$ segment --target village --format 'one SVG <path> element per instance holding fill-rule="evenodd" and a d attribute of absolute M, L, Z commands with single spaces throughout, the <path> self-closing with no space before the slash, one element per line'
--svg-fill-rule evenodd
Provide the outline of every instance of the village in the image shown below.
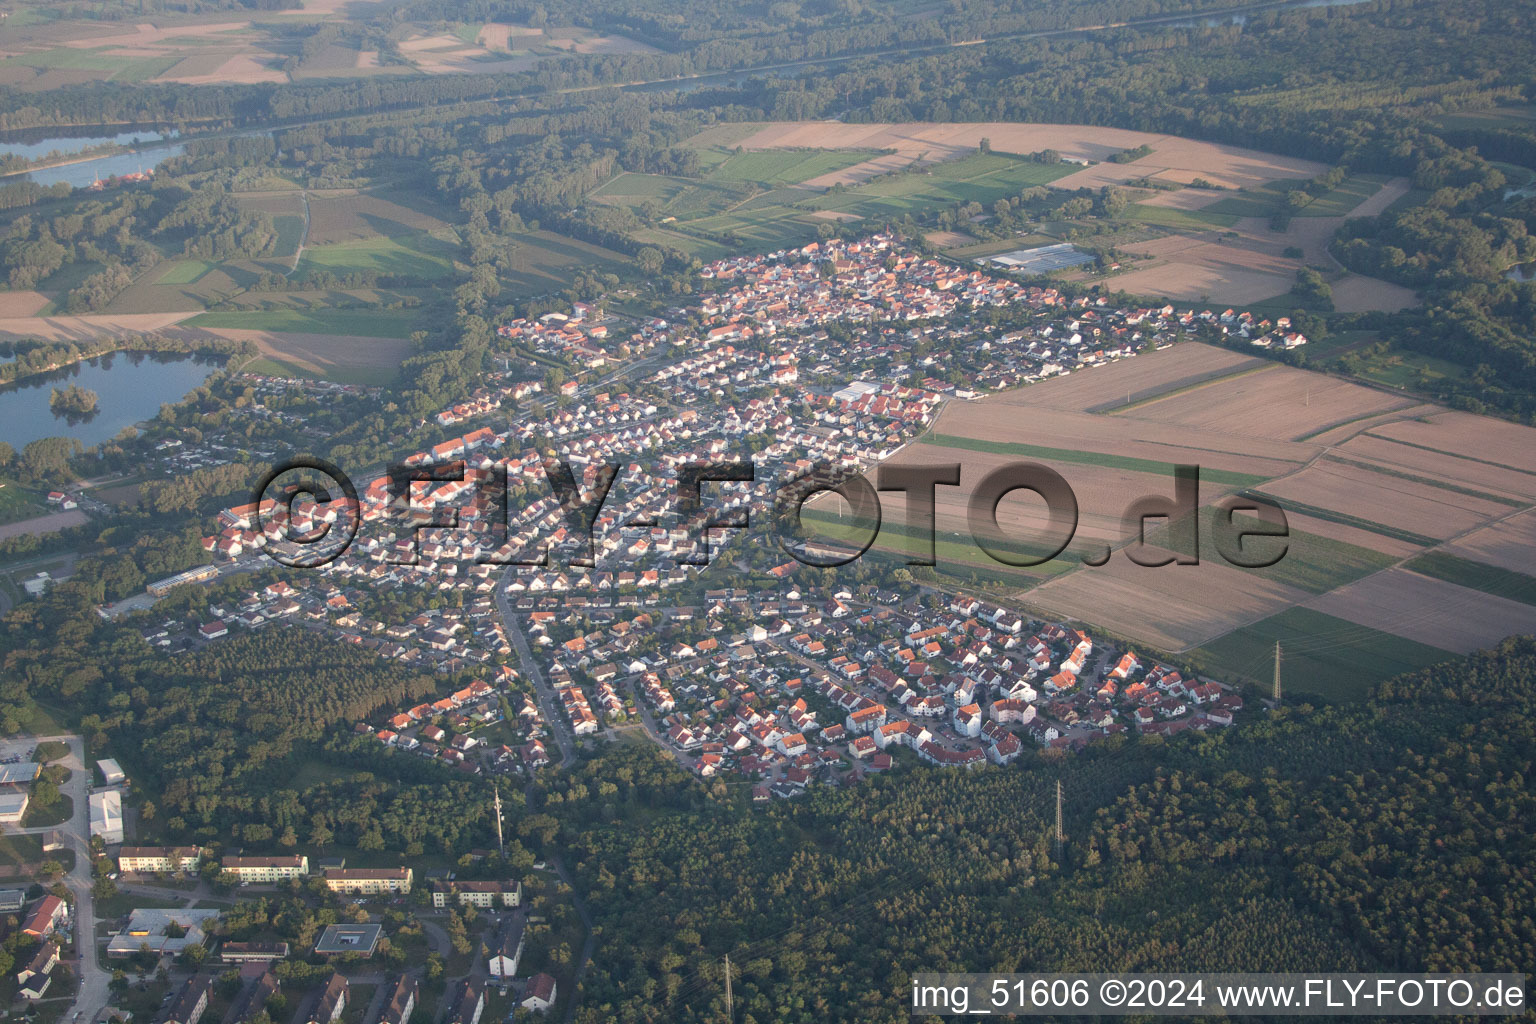
<path fill-rule="evenodd" d="M 358 484 L 356 504 L 271 497 L 225 509 L 203 544 L 209 563 L 149 584 L 147 593 L 102 610 L 104 615 L 137 614 L 144 641 L 174 657 L 255 629 L 306 629 L 422 673 L 408 700 L 349 722 L 342 740 L 377 757 L 422 759 L 493 783 L 494 797 L 579 759 L 609 742 L 650 742 L 707 785 L 735 784 L 757 805 L 801 796 L 814 786 L 852 786 L 873 773 L 1035 764 L 1094 746 L 1231 726 L 1245 705 L 1241 693 L 1080 625 L 1025 616 L 997 596 L 914 576 L 887 557 L 824 570 L 790 557 L 770 530 L 779 486 L 815 473 L 864 474 L 927 433 L 945 405 L 1100 366 L 1200 335 L 1288 346 L 1290 325 L 1234 312 L 1125 308 L 926 257 L 886 235 L 710 264 L 698 299 L 668 316 L 635 321 L 590 304 L 497 327 L 505 344 L 573 367 L 569 377 L 506 361 L 475 390 L 421 422 L 438 440 L 399 458 L 413 481 L 381 472 Z M 532 904 L 570 924 L 569 893 L 542 863 L 513 880 L 495 851 L 479 851 L 459 869 L 357 866 L 300 852 L 248 855 L 238 847 L 134 846 L 120 769 L 104 762 L 82 818 L 95 866 L 116 862 L 121 917 L 75 902 L 75 914 L 104 921 L 104 954 L 146 979 L 160 965 L 161 1021 L 196 1024 L 209 1010 L 238 1021 L 275 1006 L 299 1021 L 405 1024 L 430 979 L 401 959 L 402 944 L 427 944 L 452 968 L 438 1001 L 450 1024 L 552 1008 L 562 982 L 522 961 Z M 17 908 L 36 947 L 20 977 L 23 997 L 44 1000 L 73 940 L 70 902 L 57 892 L 32 894 Z M 267 929 L 235 928 L 194 896 L 232 894 L 239 908 L 267 893 L 297 895 L 330 916 L 323 930 L 284 941 Z M 354 398 L 357 390 L 248 374 L 241 418 L 308 431 L 287 396 Z M 234 440 L 217 435 L 159 446 L 166 473 L 221 464 Z M 156 619 L 152 605 L 180 587 L 225 583 L 202 620 Z M 702 486 L 694 509 L 679 490 L 684 474 L 700 463 L 741 469 Z M 566 469 L 575 499 L 551 486 Z"/>
<path fill-rule="evenodd" d="M 592 368 L 638 360 L 648 371 L 631 393 L 604 382 L 495 380 L 432 419 L 462 433 L 404 458 L 406 467 L 459 466 L 458 479 L 415 482 L 402 494 L 382 475 L 362 487 L 357 507 L 285 505 L 275 499 L 227 510 L 204 546 L 224 565 L 264 564 L 268 553 L 299 554 L 295 533 L 357 530 L 351 545 L 313 571 L 294 572 L 223 607 L 186 642 L 212 642 L 231 631 L 285 620 L 465 684 L 355 724 L 389 750 L 442 760 L 470 773 L 530 771 L 569 757 L 563 750 L 639 727 L 701 776 L 745 775 L 759 799 L 796 793 L 816 778 L 842 784 L 906 758 L 940 766 L 1008 764 L 1026 748 L 1066 751 L 1131 730 L 1166 735 L 1230 724 L 1242 697 L 1064 624 L 1029 621 L 1000 605 L 934 589 L 830 585 L 793 562 L 764 563 L 750 527 L 771 515 L 776 484 L 819 468 L 859 473 L 882 463 L 927 429 L 944 403 L 1101 365 L 1206 329 L 1283 343 L 1287 326 L 1235 313 L 1116 308 L 924 257 L 885 235 L 856 242 L 718 262 L 702 274 L 709 288 L 674 320 L 648 320 L 621 340 L 611 318 L 591 304 L 498 328 L 539 353 L 571 353 Z M 704 522 L 681 523 L 677 469 L 696 462 L 752 462 L 752 480 L 712 484 Z M 546 458 L 554 452 L 573 470 L 581 493 L 591 493 L 604 466 L 615 467 L 611 487 L 587 525 L 551 493 Z M 705 571 L 710 564 L 733 564 L 738 585 L 722 590 Z M 556 403 L 509 421 L 506 407 L 547 395 Z M 446 597 L 402 616 L 410 593 Z M 1000 328 L 978 318 L 1000 309 L 1013 318 Z"/>

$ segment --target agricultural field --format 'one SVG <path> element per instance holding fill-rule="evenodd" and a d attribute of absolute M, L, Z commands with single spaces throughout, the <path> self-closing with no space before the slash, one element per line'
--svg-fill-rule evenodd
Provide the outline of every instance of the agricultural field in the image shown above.
<path fill-rule="evenodd" d="M 702 162 L 711 169 L 696 179 L 632 173 L 621 174 L 591 193 L 587 201 L 629 208 L 658 226 L 634 234 L 637 239 L 682 249 L 707 260 L 736 251 L 768 251 L 813 241 L 823 223 L 900 218 L 904 214 L 971 201 L 990 203 L 1073 172 L 1074 164 L 1044 165 L 1009 155 L 970 153 L 912 174 L 902 174 L 833 191 L 813 183 L 829 176 L 828 167 L 852 168 L 868 162 L 869 150 L 734 151 L 710 149 L 717 160 Z"/>
<path fill-rule="evenodd" d="M 1197 343 L 1181 345 L 972 402 L 950 401 L 929 433 L 892 460 L 962 464 L 962 487 L 937 489 L 941 572 L 986 574 L 986 557 L 964 549 L 966 484 L 1007 461 L 1039 461 L 1061 473 L 1076 494 L 1080 518 L 1073 545 L 1051 565 L 1019 570 L 1040 580 L 1020 587 L 1014 598 L 1042 615 L 1063 617 L 1248 678 L 1263 676 L 1252 662 L 1277 640 L 1292 645 L 1323 692 L 1351 695 L 1394 673 L 1486 645 L 1536 622 L 1536 429 L 1476 417 Z M 1123 511 L 1140 495 L 1171 496 L 1174 463 L 1199 465 L 1198 564 L 1149 567 L 1132 562 Z M 1270 496 L 1286 510 L 1289 530 L 1280 560 L 1266 568 L 1228 565 L 1214 543 L 1221 513 L 1211 504 L 1224 494 Z M 1009 496 L 999 507 L 999 525 L 1024 547 L 1045 525 L 1039 500 Z M 1156 518 L 1146 522 L 1147 555 L 1188 554 L 1187 535 Z M 1298 628 L 1309 624 L 1363 640 L 1326 644 Z M 876 544 L 885 551 L 910 552 L 910 541 L 888 529 Z M 1253 539 L 1243 549 L 1276 552 L 1275 541 Z M 900 526 L 904 512 L 892 506 L 886 517 Z M 1499 559 L 1523 547 L 1518 565 Z"/>
<path fill-rule="evenodd" d="M 652 225 L 643 240 L 675 246 L 707 260 L 741 248 L 764 251 L 810 241 L 822 221 L 885 221 L 970 201 L 986 205 L 1037 185 L 1066 190 L 1124 187 L 1133 200 L 1124 215 L 1131 228 L 1113 239 L 1099 238 L 1130 256 L 1110 279 L 1116 289 L 1133 294 L 1205 303 L 1299 305 L 1291 295 L 1298 270 L 1309 265 L 1333 267 L 1326 277 L 1338 311 L 1402 310 L 1418 303 L 1412 289 L 1343 271 L 1328 256 L 1327 245 L 1347 217 L 1377 214 L 1410 196 L 1407 180 L 1362 174 L 1348 177 L 1331 191 L 1308 202 L 1282 230 L 1270 223 L 1291 192 L 1328 168 L 1315 162 L 1164 135 L 1078 125 L 1028 124 L 845 124 L 838 121 L 716 125 L 688 140 L 709 170 L 699 181 L 625 174 L 596 192 L 592 200 L 646 212 Z M 978 243 L 956 230 L 930 238 L 957 258 L 977 258 L 1011 248 L 1060 241 L 1074 225 L 1047 221 L 1030 240 Z M 842 166 L 824 169 L 804 160 L 807 152 L 845 156 Z M 1050 148 L 1065 160 L 1048 166 L 1026 158 Z M 1124 164 L 1109 157 L 1144 146 L 1150 151 Z M 777 193 L 731 191 L 748 179 Z M 847 163 L 858 150 L 874 155 Z"/>
<path fill-rule="evenodd" d="M 375 273 L 417 282 L 433 281 L 451 276 L 457 247 L 426 233 L 398 237 L 378 236 L 351 241 L 307 246 L 300 258 L 297 273 L 301 276 L 312 270 L 323 270 L 339 275 L 354 273 Z"/>
<path fill-rule="evenodd" d="M 1236 630 L 1211 642 L 1197 653 L 1200 670 L 1216 678 L 1268 687 L 1272 679 L 1275 644 L 1281 643 L 1283 692 L 1292 695 L 1314 695 L 1333 700 L 1363 699 L 1379 681 L 1455 658 L 1452 651 L 1341 619 L 1308 608 L 1296 607 Z"/>
<path fill-rule="evenodd" d="M 1310 178 L 1327 169 L 1314 162 L 1158 134 L 1082 125 L 998 123 L 960 123 L 851 124 L 824 121 L 769 123 L 742 137 L 733 125 L 709 129 L 691 141 L 696 146 L 730 143 L 746 150 L 800 148 L 865 148 L 886 154 L 806 183 L 818 187 L 860 182 L 911 165 L 943 162 L 977 150 L 985 138 L 995 152 L 1024 155 L 1054 148 L 1066 159 L 1093 162 L 1092 168 L 1069 165 L 1059 187 L 1071 189 L 1121 183 L 1145 176 L 1185 183 L 1199 176 L 1230 189 L 1277 179 Z M 1144 158 L 1124 164 L 1107 163 L 1112 155 L 1144 145 L 1154 150 Z"/>
<path fill-rule="evenodd" d="M 7 24 L 6 53 L 0 60 L 0 83 L 37 91 L 90 82 L 161 82 L 188 85 L 277 83 L 409 73 L 446 74 L 517 73 L 556 57 L 613 55 L 655 52 L 649 45 L 620 35 L 603 35 L 584 28 L 533 27 L 496 23 L 462 23 L 442 32 L 442 23 L 399 25 L 398 56 L 383 60 L 378 49 L 358 49 L 355 44 L 332 43 L 300 59 L 289 26 L 298 21 L 348 22 L 353 14 L 345 3 L 307 3 L 302 10 L 250 11 L 247 19 L 231 20 L 228 11 L 202 15 L 139 11 L 140 22 L 128 24 L 85 18 L 28 17 L 29 11 L 12 11 Z"/>
<path fill-rule="evenodd" d="M 366 309 L 327 309 L 305 310 L 295 309 L 228 312 L 204 312 L 184 322 L 186 327 L 237 328 L 277 332 L 320 333 L 362 337 L 407 339 L 420 325 L 420 318 L 412 311 Z"/>
<path fill-rule="evenodd" d="M 625 254 L 547 230 L 521 232 L 513 237 L 516 245 L 512 253 L 510 272 L 503 275 L 503 295 L 528 296 L 560 291 L 569 286 L 572 275 L 577 272 L 622 274 L 633 270 L 633 263 Z"/>
<path fill-rule="evenodd" d="M 1204 208 L 1205 212 L 1245 217 L 1267 217 L 1277 213 L 1289 211 L 1295 217 L 1341 217 L 1349 214 L 1374 195 L 1392 179 L 1388 175 L 1357 174 L 1350 176 L 1329 192 L 1315 198 L 1308 196 L 1305 204 L 1291 211 L 1286 198 L 1290 193 L 1302 190 L 1307 183 L 1301 180 L 1277 181 L 1253 188 L 1244 188 L 1235 196 L 1226 195 Z"/>

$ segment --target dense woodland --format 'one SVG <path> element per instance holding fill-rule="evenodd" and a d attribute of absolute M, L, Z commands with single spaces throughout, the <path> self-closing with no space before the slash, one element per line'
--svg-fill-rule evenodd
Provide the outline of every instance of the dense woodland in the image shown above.
<path fill-rule="evenodd" d="M 1536 849 L 1523 823 L 1536 811 L 1527 782 L 1533 767 L 1536 644 L 1526 638 L 1485 654 L 1399 679 L 1363 705 L 1287 708 L 1242 728 L 1168 743 L 1144 740 L 1086 755 L 959 774 L 914 767 L 843 791 L 819 789 L 804 800 L 753 810 L 726 785 L 688 787 L 675 768 L 650 751 L 617 751 L 589 764 L 551 794 L 561 842 L 573 848 L 604 934 L 579 1021 L 711 1021 L 724 1010 L 720 957 L 732 956 L 738 1011 L 746 1021 L 900 1021 L 911 971 L 1516 970 L 1536 953 Z M 1056 779 L 1067 787 L 1069 844 L 1058 862 L 1049 837 Z"/>

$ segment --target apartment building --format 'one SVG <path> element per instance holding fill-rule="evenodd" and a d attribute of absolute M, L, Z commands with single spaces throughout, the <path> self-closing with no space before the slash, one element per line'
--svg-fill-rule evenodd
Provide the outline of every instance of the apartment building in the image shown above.
<path fill-rule="evenodd" d="M 149 847 L 123 846 L 118 853 L 119 870 L 126 873 L 153 873 L 168 874 L 178 872 L 195 873 L 201 865 L 201 850 L 195 847 Z"/>
<path fill-rule="evenodd" d="M 309 874 L 308 856 L 296 855 L 265 857 L 250 857 L 226 856 L 220 861 L 223 871 L 236 877 L 240 882 L 269 883 L 304 877 Z"/>
<path fill-rule="evenodd" d="M 456 881 L 434 883 L 432 898 L 434 907 L 442 909 L 454 902 L 460 905 L 471 905 L 481 909 L 510 908 L 519 906 L 521 901 L 521 886 L 519 881 Z"/>
<path fill-rule="evenodd" d="M 326 887 L 331 891 L 351 895 L 374 895 L 384 893 L 409 893 L 413 883 L 413 873 L 410 867 L 371 869 L 364 868 L 354 869 L 337 868 L 325 870 L 324 877 Z"/>

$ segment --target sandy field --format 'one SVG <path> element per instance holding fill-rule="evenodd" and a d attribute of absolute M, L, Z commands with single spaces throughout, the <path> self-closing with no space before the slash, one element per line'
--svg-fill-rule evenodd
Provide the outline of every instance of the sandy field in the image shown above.
<path fill-rule="evenodd" d="M 1466 588 L 1396 567 L 1365 578 L 1310 601 L 1306 607 L 1349 621 L 1458 653 L 1468 653 L 1494 644 L 1511 634 L 1536 631 L 1536 607 Z"/>
<path fill-rule="evenodd" d="M 278 332 L 230 328 L 183 328 L 178 332 L 188 337 L 198 333 L 236 341 L 249 341 L 255 344 L 263 355 L 292 363 L 310 372 L 321 373 L 340 367 L 396 367 L 410 354 L 410 340 L 322 334 Z"/>
<path fill-rule="evenodd" d="M 1536 577 L 1536 513 L 1528 511 L 1504 521 L 1478 530 L 1437 550 Z"/>
<path fill-rule="evenodd" d="M 1130 164 L 1103 164 L 1069 175 L 1055 183 L 1060 188 L 1096 187 L 1156 174 L 1187 173 L 1233 188 L 1283 178 L 1312 177 L 1327 169 L 1322 164 L 1232 147 L 1143 132 L 1078 125 L 1003 123 L 942 124 L 928 123 L 886 124 L 848 124 L 833 121 L 768 123 L 740 143 L 745 149 L 800 148 L 863 148 L 894 151 L 893 156 L 874 159 L 806 182 L 817 187 L 860 182 L 917 160 L 927 164 L 974 152 L 984 136 L 998 152 L 1026 154 L 1052 148 L 1067 158 L 1100 162 L 1119 152 L 1146 144 L 1155 152 Z"/>
<path fill-rule="evenodd" d="M 1355 438 L 1338 447 L 1341 454 L 1387 468 L 1493 494 L 1501 495 L 1522 503 L 1536 502 L 1536 474 L 1518 472 L 1460 456 L 1412 448 L 1376 437 L 1366 435 Z"/>
<path fill-rule="evenodd" d="M 289 75 L 274 67 L 269 66 L 267 61 L 276 61 L 275 57 L 260 57 L 248 54 L 240 54 L 225 58 L 205 74 L 192 69 L 184 70 L 179 64 L 166 75 L 153 80 L 159 82 L 173 82 L 190 85 L 235 83 L 248 84 L 286 82 Z M 188 58 L 195 61 L 201 58 Z"/>
<path fill-rule="evenodd" d="M 1185 188 L 1177 191 L 1161 191 L 1146 193 L 1135 201 L 1140 205 L 1186 210 L 1199 210 L 1216 202 L 1225 197 L 1225 192 L 1217 190 Z"/>
<path fill-rule="evenodd" d="M 1269 362 L 1267 369 L 1144 403 L 1125 414 L 1137 419 L 1221 430 L 1238 435 L 1294 440 L 1369 413 L 1395 411 L 1415 406 L 1418 402 L 1338 379 Z"/>
<path fill-rule="evenodd" d="M 1254 369 L 1273 366 L 1269 361 L 1224 348 L 1195 344 L 1174 346 L 1055 379 L 1013 393 L 1023 404 L 1063 410 L 1112 413 L 1116 410 L 1207 381 Z"/>
<path fill-rule="evenodd" d="M 73 38 L 61 41 L 61 45 L 77 48 L 95 48 L 108 44 L 127 46 L 149 46 L 153 44 L 165 44 L 167 40 L 194 37 L 228 35 L 231 43 L 238 42 L 234 35 L 252 29 L 250 20 L 201 24 L 191 23 L 159 27 L 150 23 L 112 26 L 101 33 L 88 33 L 83 26 L 77 31 L 72 31 Z M 170 49 L 180 49 L 179 45 Z"/>
<path fill-rule="evenodd" d="M 1475 459 L 1528 473 L 1536 473 L 1536 429 L 1513 423 L 1452 410 L 1440 410 L 1431 416 L 1373 428 L 1370 434 L 1406 443 L 1403 447 L 1418 446 Z"/>
<path fill-rule="evenodd" d="M 38 338 L 49 341 L 68 340 L 86 340 L 106 335 L 140 334 L 163 329 L 195 314 L 188 312 L 135 314 L 93 314 L 51 317 L 0 317 L 0 338 Z"/>
<path fill-rule="evenodd" d="M 1406 560 L 1426 550 L 1419 542 L 1377 533 L 1369 523 L 1450 542 L 1440 550 L 1536 575 L 1536 511 L 1517 512 L 1511 501 L 1536 504 L 1536 429 L 1444 409 L 1378 390 L 1249 357 L 1242 352 L 1185 343 L 1154 353 L 972 402 L 947 402 L 932 432 L 1075 452 L 1194 464 L 1269 478 L 1257 488 L 1279 499 L 1357 518 L 1360 526 L 1289 509 L 1290 529 Z M 1200 566 L 1137 567 L 1118 550 L 1106 566 L 1080 568 L 1043 582 L 1018 598 L 1041 614 L 1073 618 L 1166 650 L 1186 650 L 1292 606 L 1304 605 L 1351 622 L 1454 651 L 1476 650 L 1512 632 L 1536 629 L 1536 609 L 1394 568 L 1318 596 L 1207 558 Z M 895 461 L 961 462 L 963 480 L 977 479 L 993 465 L 1033 457 L 1052 464 L 1072 486 L 1081 517 L 1071 559 L 1098 542 L 1122 543 L 1124 507 L 1137 495 L 1172 493 L 1163 474 L 1070 462 L 1048 455 L 981 452 L 926 443 L 905 449 Z M 1043 517 L 1035 499 L 1008 500 L 999 511 L 1005 532 L 1038 530 Z M 940 531 L 964 530 L 967 487 L 938 490 Z M 1206 504 L 1228 489 L 1205 480 L 1200 491 Z M 1114 399 L 1129 389 L 1134 403 L 1116 412 Z M 886 507 L 892 521 L 905 521 L 899 500 Z"/>
<path fill-rule="evenodd" d="M 532 41 L 536 41 L 543 37 L 543 30 L 500 23 L 489 23 L 482 26 L 477 34 L 476 43 L 489 49 L 505 51 L 520 48 Z M 513 44 L 513 39 L 518 40 L 517 44 Z"/>
<path fill-rule="evenodd" d="M 31 317 L 46 305 L 49 300 L 47 296 L 37 291 L 22 290 L 0 292 L 0 318 Z"/>
<path fill-rule="evenodd" d="M 1423 483 L 1373 473 L 1325 459 L 1283 480 L 1273 481 L 1262 489 L 1276 498 L 1294 500 L 1313 507 L 1324 508 L 1373 523 L 1442 540 L 1472 529 L 1484 522 L 1510 513 L 1509 506 Z"/>
<path fill-rule="evenodd" d="M 1350 419 L 1333 428 L 1314 434 L 1307 439 L 1310 443 L 1320 446 L 1339 445 L 1373 430 L 1377 427 L 1439 413 L 1444 409 L 1429 403 L 1420 403 L 1376 415 Z"/>
<path fill-rule="evenodd" d="M 1123 246 L 1129 252 L 1156 258 L 1152 266 L 1136 267 L 1113 278 L 1116 286 L 1128 291 L 1167 296 L 1180 300 L 1247 303 L 1285 294 L 1294 286 L 1296 270 L 1308 264 L 1339 266 L 1326 249 L 1346 217 L 1295 217 L 1284 232 L 1274 232 L 1266 218 L 1241 218 L 1230 228 L 1191 232 Z M 1360 275 L 1348 274 L 1331 283 L 1335 307 L 1343 312 L 1396 311 L 1415 305 L 1418 299 L 1411 289 Z M 1141 204 L 1189 210 L 1201 209 L 1224 195 L 1218 191 L 1188 190 L 1175 193 L 1159 193 Z M 1399 178 L 1387 183 L 1351 211 L 1348 217 L 1363 217 L 1379 213 L 1408 190 L 1407 180 Z M 1055 187 L 1067 187 L 1081 175 L 1075 174 L 1054 183 Z M 1300 259 L 1284 256 L 1284 251 L 1292 246 L 1303 251 Z"/>
<path fill-rule="evenodd" d="M 1142 267 L 1138 261 L 1126 265 L 1137 268 L 1114 275 L 1112 282 L 1117 290 L 1205 303 L 1240 304 L 1263 300 L 1289 291 L 1295 283 L 1295 275 L 1302 261 L 1281 256 L 1282 245 L 1257 245 L 1245 240 L 1215 241 L 1216 231 L 1187 235 L 1175 235 L 1122 246 L 1125 251 L 1157 260 L 1153 265 Z"/>
<path fill-rule="evenodd" d="M 1424 548 L 1418 544 L 1385 536 L 1365 529 L 1314 517 L 1291 509 L 1287 514 L 1287 523 L 1293 534 L 1309 534 L 1366 549 L 1399 559 L 1411 558 L 1424 553 Z"/>
<path fill-rule="evenodd" d="M 932 244 L 944 248 L 956 248 L 975 244 L 976 239 L 971 236 L 962 233 L 951 231 L 934 231 L 924 235 L 925 239 Z"/>
<path fill-rule="evenodd" d="M 1194 463 L 1203 467 L 1267 477 L 1292 471 L 1316 452 L 1313 447 L 1235 435 L 1217 430 L 1201 430 L 1109 416 L 1017 406 L 987 406 L 982 403 L 951 404 L 942 412 L 934 433 L 991 440 L 995 439 L 1070 451 L 1091 452 L 1171 463 Z"/>
<path fill-rule="evenodd" d="M 84 524 L 90 520 L 81 510 L 75 509 L 20 521 L 0 526 L 0 541 L 27 534 L 40 535 Z"/>
<path fill-rule="evenodd" d="M 1075 538 L 1102 547 L 1105 542 L 1117 545 L 1126 539 L 1121 523 L 1126 506 L 1141 495 L 1173 495 L 1172 476 L 1055 461 L 1048 458 L 1039 460 L 1056 470 L 1067 481 L 1077 499 L 1079 518 Z M 1022 457 L 917 444 L 907 447 L 887 464 L 892 466 L 960 463 L 961 485 L 935 488 L 937 525 L 941 532 L 969 533 L 968 499 L 977 484 L 996 468 L 1020 461 Z M 1004 498 L 997 508 L 997 520 L 1006 537 L 1017 537 L 1022 542 L 1044 537 L 1047 517 L 1043 500 L 1027 491 L 1019 491 Z M 899 492 L 882 496 L 882 510 L 892 524 L 906 523 L 905 503 Z"/>
<path fill-rule="evenodd" d="M 1206 559 L 1196 566 L 1143 567 L 1135 564 L 1118 551 L 1106 566 L 1084 568 L 1045 583 L 1018 596 L 1020 601 L 1043 614 L 1073 618 L 1172 651 L 1184 650 L 1309 599 L 1304 591 L 1267 581 L 1243 570 Z"/>

